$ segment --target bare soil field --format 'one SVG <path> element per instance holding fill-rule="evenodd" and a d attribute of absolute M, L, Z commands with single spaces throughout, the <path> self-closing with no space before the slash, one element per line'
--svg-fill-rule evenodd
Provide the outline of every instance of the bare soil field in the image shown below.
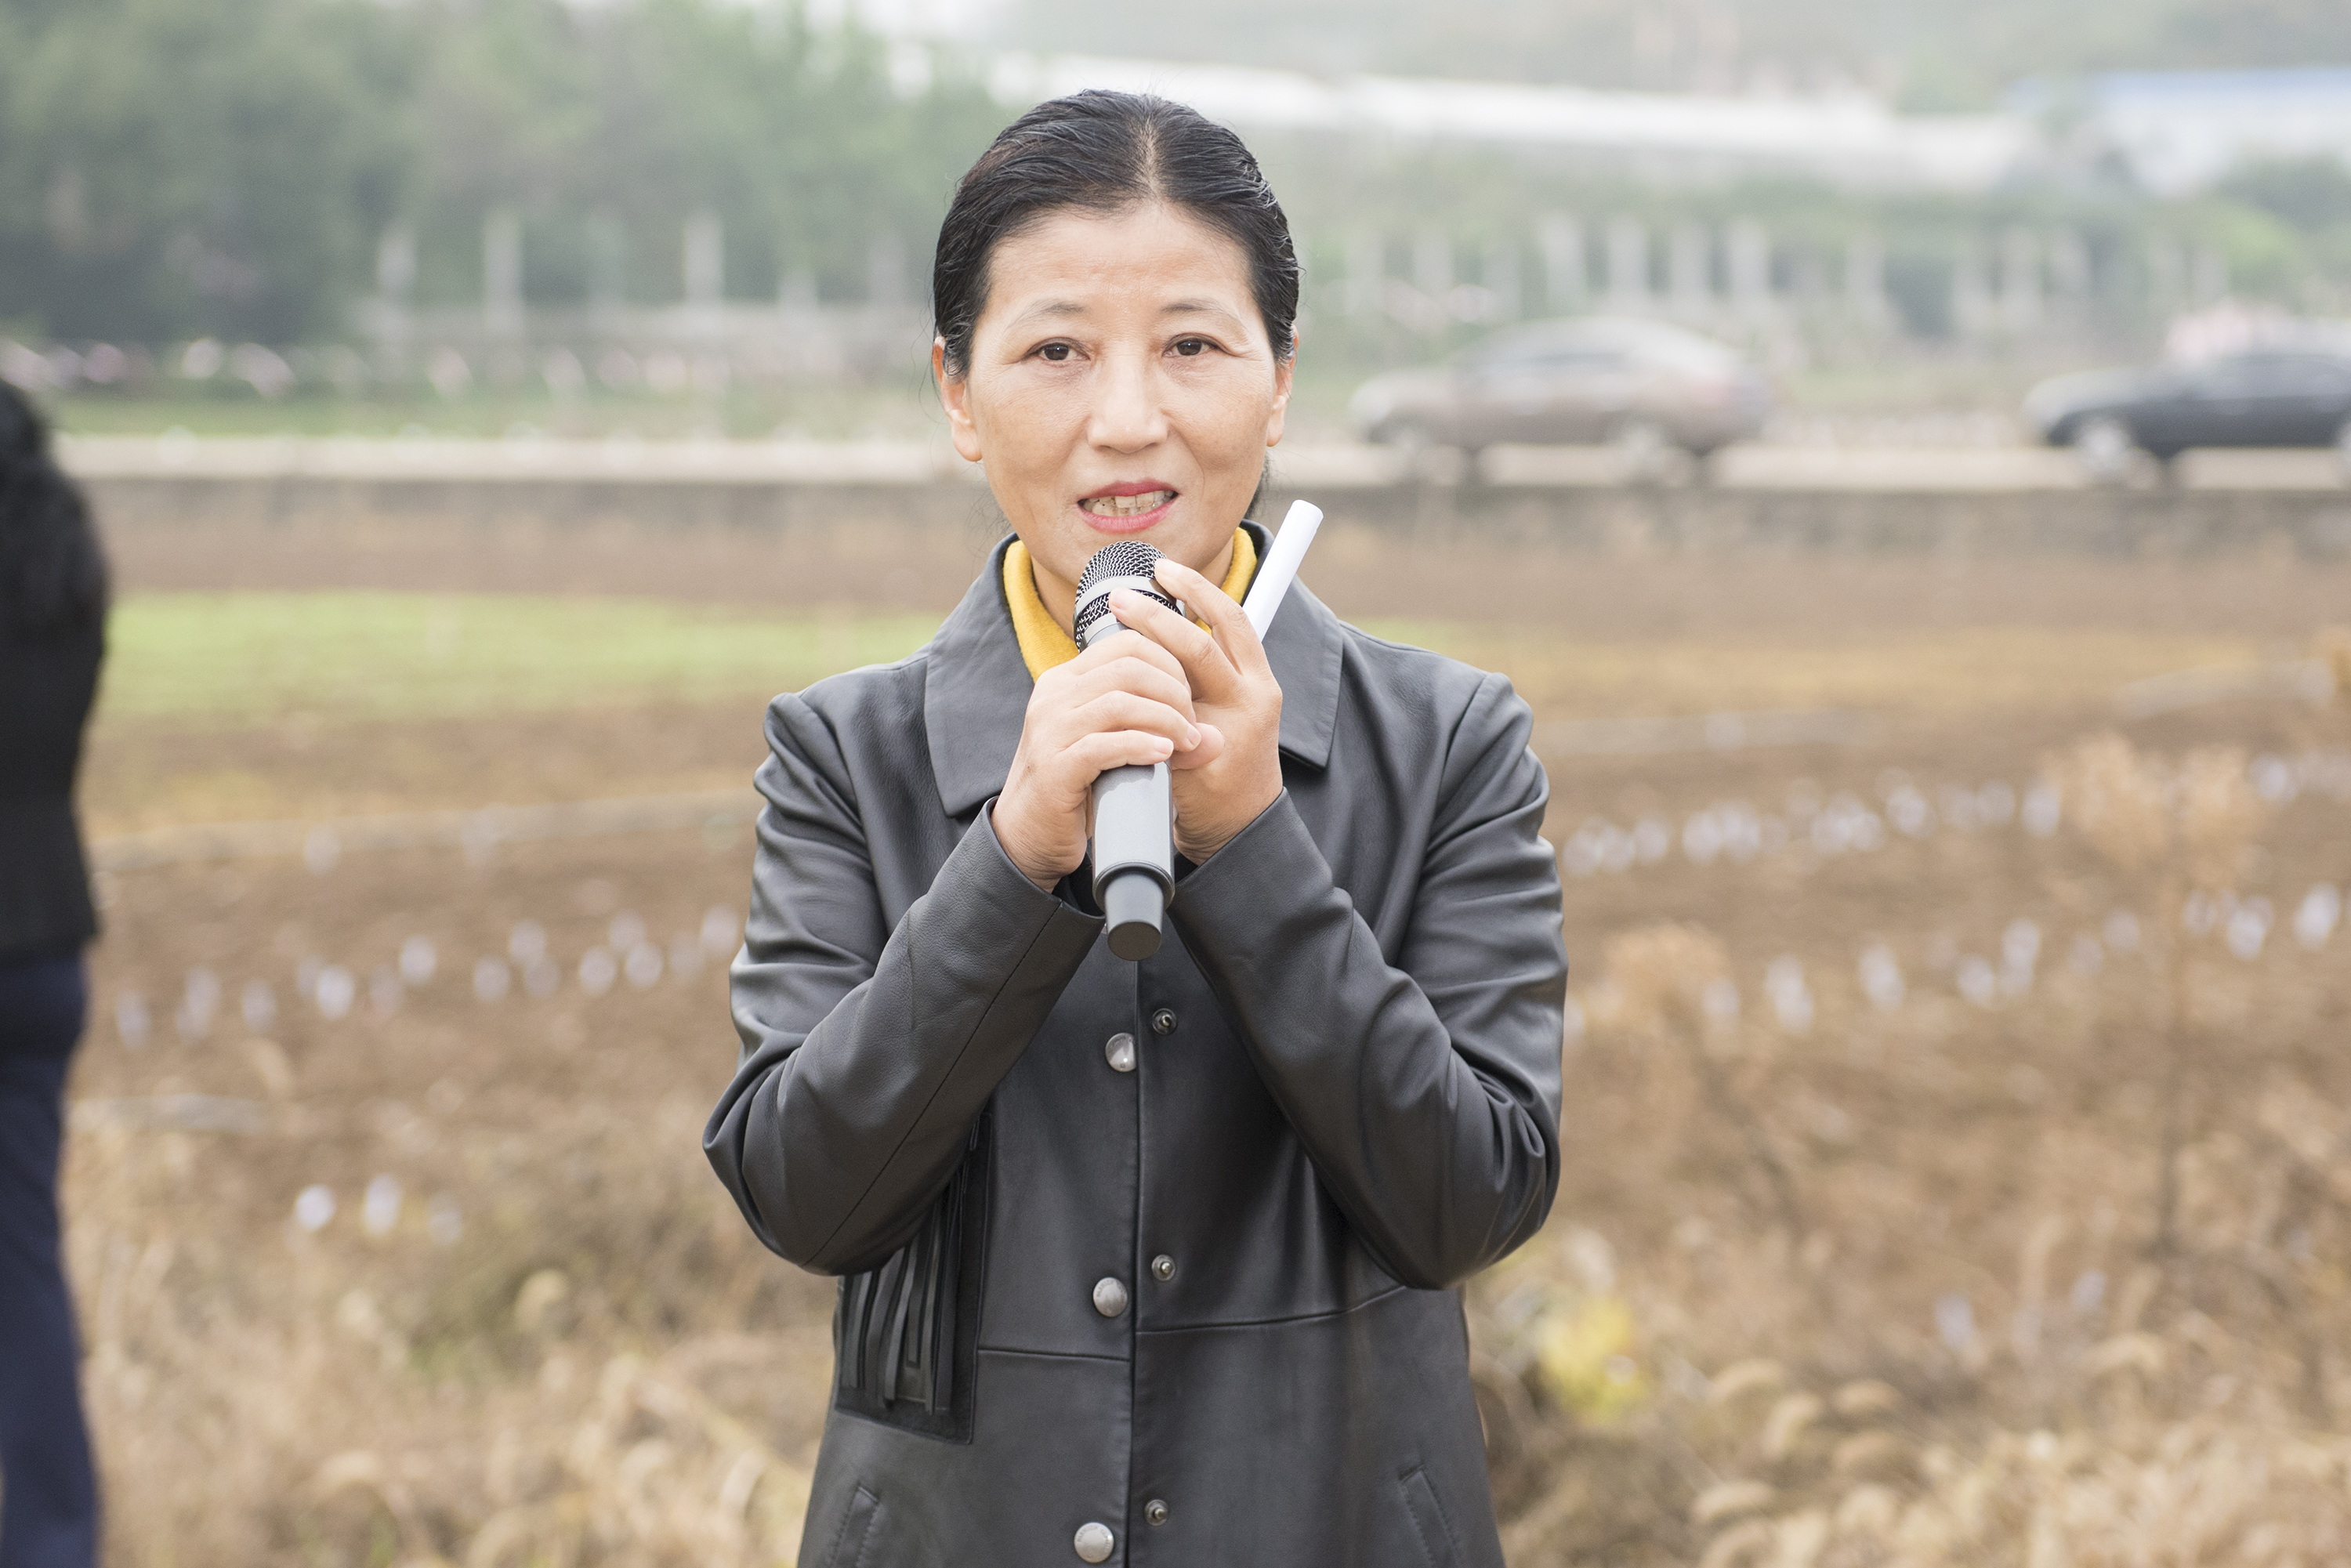
<path fill-rule="evenodd" d="M 2327 695 L 2323 631 L 2351 601 L 2351 568 L 2275 558 L 2201 562 L 1548 555 L 1480 555 L 1426 571 L 1395 544 L 1340 533 L 1313 582 L 1337 608 L 1511 673 L 1538 711 L 1573 965 L 1562 1192 L 1547 1231 L 1468 1291 L 1490 1459 L 1516 1565 L 2331 1563 L 2351 1552 L 2351 936 L 2336 928 L 2351 869 L 2351 701 Z M 553 841 L 158 864 L 110 873 L 68 1161 L 69 1247 L 89 1343 L 88 1383 L 109 1486 L 110 1563 L 154 1565 L 789 1563 L 826 1396 L 831 1289 L 761 1252 L 702 1163 L 696 1135 L 735 1057 L 724 992 L 751 850 L 737 821 Z M 568 800 L 741 787 L 760 756 L 759 687 L 716 664 L 667 695 L 548 685 L 504 706 L 418 698 L 392 716 L 293 686 L 270 704 L 146 699 L 163 678 L 123 674 L 92 739 L 85 807 L 96 837 L 200 822 Z M 1593 746 L 1590 721 L 1726 711 L 1822 711 L 1849 719 L 1828 742 L 1635 751 Z M 603 545 L 578 593 L 683 595 L 668 540 Z M 124 561 L 141 594 L 237 586 L 186 552 Z M 324 556 L 281 591 L 350 588 Z M 485 590 L 446 560 L 415 588 Z M 2199 666 L 2215 680 L 2136 685 Z"/>

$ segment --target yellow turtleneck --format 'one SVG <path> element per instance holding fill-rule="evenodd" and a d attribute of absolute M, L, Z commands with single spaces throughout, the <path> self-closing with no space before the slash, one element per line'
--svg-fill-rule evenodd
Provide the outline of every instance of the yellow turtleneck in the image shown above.
<path fill-rule="evenodd" d="M 1003 570 L 1003 587 L 1023 659 L 1033 679 L 1048 670 L 1076 657 L 1079 651 L 1071 632 L 1063 628 L 1045 607 L 1035 583 L 1030 558 L 1024 543 L 1016 538 L 1006 550 Z M 1253 576 L 1258 563 L 1252 538 L 1246 528 L 1237 528 L 1230 567 L 1220 587 L 1227 596 L 1239 603 Z"/>

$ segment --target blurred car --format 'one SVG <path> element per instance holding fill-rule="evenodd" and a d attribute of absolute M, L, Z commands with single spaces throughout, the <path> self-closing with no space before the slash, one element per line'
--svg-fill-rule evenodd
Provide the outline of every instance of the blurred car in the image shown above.
<path fill-rule="evenodd" d="M 1635 319 L 1579 319 L 1527 324 L 1497 333 L 1434 367 L 1384 374 L 1362 385 L 1350 402 L 1353 419 L 1369 442 L 1403 446 L 1451 445 L 1471 454 L 1493 444 L 1615 443 L 1641 451 L 1677 446 L 1698 457 L 1759 431 L 1770 413 L 1771 392 L 1762 376 L 1728 346 L 1669 324 Z"/>
<path fill-rule="evenodd" d="M 2095 470 L 2114 470 L 2136 450 L 2165 462 L 2191 447 L 2351 447 L 2351 352 L 2338 342 L 2299 345 L 2259 344 L 2193 363 L 2082 372 L 2054 378 L 2033 388 L 2023 402 L 2022 414 L 2047 444 L 2073 446 Z"/>

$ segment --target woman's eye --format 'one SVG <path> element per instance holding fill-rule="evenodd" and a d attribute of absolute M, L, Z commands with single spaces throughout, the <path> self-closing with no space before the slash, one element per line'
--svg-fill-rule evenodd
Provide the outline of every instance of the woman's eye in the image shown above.
<path fill-rule="evenodd" d="M 1071 353 L 1071 346 L 1065 343 L 1056 342 L 1044 345 L 1038 352 L 1050 362 L 1065 362 Z"/>
<path fill-rule="evenodd" d="M 1180 340 L 1174 345 L 1176 352 L 1184 357 L 1195 357 L 1205 351 L 1207 347 L 1206 340 L 1197 339 Z"/>

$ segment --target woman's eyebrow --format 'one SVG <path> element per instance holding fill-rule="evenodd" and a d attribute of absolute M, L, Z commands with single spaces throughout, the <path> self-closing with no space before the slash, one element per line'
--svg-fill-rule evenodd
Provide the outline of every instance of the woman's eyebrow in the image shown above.
<path fill-rule="evenodd" d="M 1164 316 L 1182 314 L 1210 314 L 1238 319 L 1233 311 L 1227 306 L 1212 300 L 1176 300 L 1163 306 L 1160 313 Z"/>
<path fill-rule="evenodd" d="M 1082 316 L 1088 313 L 1088 308 L 1082 301 L 1050 298 L 1036 302 L 1020 312 L 1008 325 L 1017 328 L 1039 318 L 1063 318 Z"/>

